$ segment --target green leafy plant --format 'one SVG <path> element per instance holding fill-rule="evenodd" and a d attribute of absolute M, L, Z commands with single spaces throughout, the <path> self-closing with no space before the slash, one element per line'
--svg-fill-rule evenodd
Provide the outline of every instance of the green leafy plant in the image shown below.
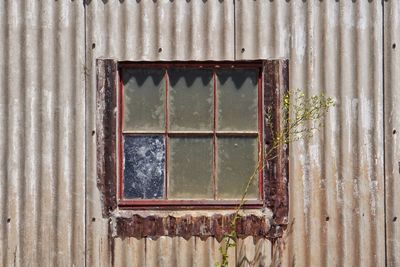
<path fill-rule="evenodd" d="M 307 96 L 303 91 L 299 90 L 290 90 L 283 96 L 280 113 L 282 118 L 286 118 L 281 122 L 281 129 L 273 129 L 273 110 L 269 107 L 266 112 L 266 126 L 272 134 L 271 144 L 266 150 L 263 157 L 259 157 L 259 161 L 256 166 L 253 172 L 249 177 L 246 185 L 244 189 L 238 206 L 235 210 L 234 214 L 229 226 L 229 231 L 224 236 L 224 243 L 219 249 L 222 261 L 215 264 L 216 267 L 224 267 L 228 266 L 229 262 L 228 250 L 237 246 L 237 236 L 236 227 L 238 219 L 240 219 L 243 206 L 246 202 L 245 198 L 251 185 L 257 174 L 265 168 L 265 162 L 276 158 L 278 150 L 281 146 L 289 144 L 299 140 L 305 140 L 311 138 L 315 132 L 319 130 L 323 127 L 324 117 L 331 107 L 335 105 L 333 98 L 320 94 L 311 96 Z"/>

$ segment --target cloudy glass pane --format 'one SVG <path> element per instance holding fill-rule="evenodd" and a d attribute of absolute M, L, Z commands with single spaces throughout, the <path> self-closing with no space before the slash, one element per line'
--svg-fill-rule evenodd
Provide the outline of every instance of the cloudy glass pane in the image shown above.
<path fill-rule="evenodd" d="M 222 199 L 240 199 L 243 193 L 249 179 L 256 169 L 258 158 L 258 147 L 257 138 L 251 137 L 222 137 L 217 139 L 217 191 L 218 193 L 217 198 Z M 258 185 L 259 179 L 257 173 L 248 191 L 247 198 L 252 199 L 258 199 Z"/>
<path fill-rule="evenodd" d="M 212 181 L 213 159 L 213 143 L 211 137 L 192 137 L 188 138 L 171 138 L 170 141 L 168 162 L 169 170 L 169 174 L 168 199 L 212 199 L 213 197 Z"/>
<path fill-rule="evenodd" d="M 165 113 L 164 109 L 165 95 L 165 80 L 164 75 L 165 71 L 162 69 L 125 69 L 123 72 L 124 96 L 124 130 L 129 131 L 140 131 L 163 130 L 165 127 Z"/>
<path fill-rule="evenodd" d="M 170 130 L 176 131 L 201 130 L 212 130 L 213 124 L 213 70 L 207 69 L 179 68 L 181 69 L 172 69 L 168 70 L 169 82 L 169 114 Z"/>
<path fill-rule="evenodd" d="M 258 120 L 258 70 L 254 69 L 222 69 L 217 71 L 217 130 L 226 131 L 233 131 L 237 130 L 246 131 L 252 131 L 257 130 Z"/>

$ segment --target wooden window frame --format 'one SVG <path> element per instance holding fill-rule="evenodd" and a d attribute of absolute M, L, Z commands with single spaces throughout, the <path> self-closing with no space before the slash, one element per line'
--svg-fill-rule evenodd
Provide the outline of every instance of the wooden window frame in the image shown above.
<path fill-rule="evenodd" d="M 263 157 L 263 143 L 264 139 L 263 122 L 263 88 L 262 84 L 263 78 L 263 67 L 262 62 L 254 62 L 248 61 L 246 62 L 169 62 L 148 62 L 142 63 L 128 62 L 118 63 L 118 77 L 117 108 L 118 112 L 117 125 L 117 141 L 118 169 L 117 188 L 118 196 L 117 201 L 120 208 L 128 209 L 132 208 L 146 209 L 154 206 L 160 209 L 179 209 L 188 208 L 193 209 L 216 208 L 233 208 L 240 204 L 240 200 L 217 199 L 214 191 L 214 199 L 201 199 L 197 200 L 183 199 L 168 199 L 168 162 L 168 139 L 170 136 L 179 137 L 202 136 L 212 137 L 213 141 L 213 162 L 217 156 L 216 147 L 216 141 L 217 137 L 226 137 L 230 136 L 247 137 L 258 136 L 257 151 L 258 157 Z M 161 132 L 151 131 L 123 131 L 124 110 L 122 72 L 130 68 L 146 68 L 150 69 L 161 68 L 169 69 L 174 68 L 211 69 L 215 70 L 220 69 L 253 69 L 258 71 L 257 84 L 257 132 L 235 131 L 217 131 L 216 120 L 216 111 L 218 107 L 216 99 L 216 78 L 213 74 L 213 93 L 214 103 L 213 107 L 214 117 L 213 130 L 206 133 L 199 131 L 182 132 L 178 131 L 170 131 L 168 125 L 168 116 L 169 112 L 168 107 L 169 83 L 167 78 L 166 81 L 165 112 L 166 116 L 165 125 L 165 130 Z M 123 195 L 124 190 L 123 173 L 123 160 L 124 156 L 122 139 L 124 134 L 135 135 L 139 136 L 146 135 L 160 135 L 164 136 L 166 144 L 166 162 L 164 182 L 164 191 L 165 199 L 125 199 Z M 258 199 L 250 199 L 245 202 L 242 208 L 259 208 L 263 206 L 264 173 L 261 170 L 258 174 Z M 213 172 L 213 190 L 215 190 L 216 184 L 215 178 L 216 174 L 216 170 L 214 165 Z"/>
<path fill-rule="evenodd" d="M 166 200 L 166 205 L 159 203 L 151 206 L 144 202 L 140 203 L 134 200 L 137 204 L 129 203 L 125 205 L 118 200 L 118 145 L 117 141 L 118 131 L 118 99 L 116 93 L 118 89 L 118 68 L 127 64 L 170 64 L 174 66 L 181 64 L 194 64 L 201 65 L 210 64 L 215 65 L 215 63 L 236 65 L 245 64 L 253 64 L 261 67 L 263 75 L 262 85 L 264 92 L 262 99 L 264 108 L 268 106 L 272 107 L 272 122 L 273 128 L 279 130 L 288 118 L 282 118 L 281 109 L 283 95 L 288 91 L 289 69 L 288 60 L 283 59 L 273 60 L 233 61 L 223 61 L 219 62 L 207 61 L 198 62 L 192 61 L 154 62 L 143 61 L 133 62 L 119 61 L 112 59 L 96 59 L 97 70 L 96 123 L 97 167 L 97 184 L 101 194 L 103 207 L 103 216 L 109 217 L 117 211 L 125 209 L 134 210 L 148 209 L 153 210 L 164 209 L 171 210 L 182 209 L 186 210 L 197 209 L 235 209 L 238 203 L 219 201 L 204 203 L 189 203 L 185 200 L 181 201 Z M 272 232 L 277 232 L 275 226 L 281 229 L 287 224 L 289 204 L 288 191 L 289 172 L 288 163 L 289 147 L 285 145 L 278 148 L 277 157 L 264 162 L 265 166 L 263 173 L 263 183 L 262 187 L 263 193 L 262 203 L 248 204 L 245 208 L 268 208 L 273 214 L 273 221 L 271 225 Z M 264 150 L 270 146 L 271 129 L 265 128 L 265 117 L 261 116 L 264 133 Z"/>

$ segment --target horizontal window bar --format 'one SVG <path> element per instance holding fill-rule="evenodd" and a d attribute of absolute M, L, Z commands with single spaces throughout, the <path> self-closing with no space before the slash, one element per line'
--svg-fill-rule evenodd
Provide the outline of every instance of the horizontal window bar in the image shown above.
<path fill-rule="evenodd" d="M 135 62 L 121 62 L 117 65 L 121 68 L 128 68 L 132 67 L 137 68 L 174 68 L 195 67 L 200 69 L 203 68 L 211 68 L 215 69 L 224 68 L 234 69 L 247 68 L 261 69 L 262 65 L 262 62 L 221 62 L 217 63 L 209 62 L 164 62 L 166 63 L 160 62 L 147 62 L 143 63 Z"/>
<path fill-rule="evenodd" d="M 255 131 L 217 131 L 216 134 L 218 136 L 254 136 L 254 137 L 258 136 L 259 132 Z"/>
<path fill-rule="evenodd" d="M 211 136 L 215 133 L 211 131 L 169 131 L 167 134 L 171 136 L 185 136 L 189 135 L 204 136 Z M 252 136 L 256 137 L 260 134 L 256 131 L 217 131 L 216 134 L 218 136 Z M 123 131 L 123 134 L 130 135 L 156 135 L 158 134 L 163 135 L 167 133 L 164 131 Z"/>
<path fill-rule="evenodd" d="M 213 131 L 170 131 L 169 130 L 168 135 L 175 136 L 185 136 L 189 135 L 206 136 L 211 136 L 213 135 Z"/>
<path fill-rule="evenodd" d="M 141 135 L 143 134 L 144 135 L 148 135 L 161 134 L 165 134 L 165 131 L 122 131 L 123 134 Z"/>
<path fill-rule="evenodd" d="M 230 208 L 235 209 L 240 204 L 240 200 L 164 200 L 147 200 L 135 199 L 133 200 L 120 200 L 118 204 L 122 208 L 129 208 L 134 207 L 137 209 L 145 208 L 149 209 L 153 206 L 156 209 L 186 209 L 190 208 L 205 209 L 223 209 Z M 246 200 L 243 206 L 245 208 L 260 207 L 264 204 L 262 200 Z"/>

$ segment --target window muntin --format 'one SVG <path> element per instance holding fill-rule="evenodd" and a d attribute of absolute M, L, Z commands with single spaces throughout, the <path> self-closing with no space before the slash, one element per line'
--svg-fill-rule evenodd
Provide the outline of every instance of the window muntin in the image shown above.
<path fill-rule="evenodd" d="M 210 64 L 206 65 L 184 64 L 129 64 L 120 66 L 119 121 L 119 196 L 120 204 L 146 205 L 157 204 L 182 204 L 195 205 L 236 204 L 240 198 L 248 178 L 253 172 L 262 154 L 262 66 L 242 63 L 237 65 L 227 64 Z M 249 204 L 262 204 L 262 171 L 250 187 L 247 197 Z"/>

